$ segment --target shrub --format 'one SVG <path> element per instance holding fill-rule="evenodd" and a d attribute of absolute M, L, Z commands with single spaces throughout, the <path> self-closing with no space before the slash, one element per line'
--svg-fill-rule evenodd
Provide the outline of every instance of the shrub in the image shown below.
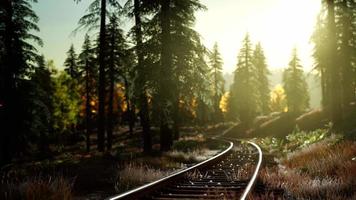
<path fill-rule="evenodd" d="M 298 127 L 293 131 L 293 133 L 288 135 L 286 138 L 291 144 L 289 145 L 291 146 L 295 146 L 301 148 L 305 147 L 316 142 L 323 140 L 328 134 L 328 130 L 324 129 L 318 129 L 314 131 L 307 132 L 303 131 L 300 131 Z"/>

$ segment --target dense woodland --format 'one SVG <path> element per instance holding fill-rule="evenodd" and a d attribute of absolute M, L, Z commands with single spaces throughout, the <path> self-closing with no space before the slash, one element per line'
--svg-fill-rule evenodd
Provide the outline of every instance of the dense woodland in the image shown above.
<path fill-rule="evenodd" d="M 16 160 L 31 157 L 38 159 L 49 157 L 54 149 L 50 146 L 63 146 L 84 141 L 86 151 L 110 151 L 113 147 L 113 135 L 119 126 L 128 126 L 130 132 L 134 132 L 139 126 L 142 131 L 142 151 L 149 154 L 152 150 L 152 129 L 159 129 L 160 151 L 169 151 L 174 141 L 180 138 L 180 127 L 213 124 L 229 121 L 242 123 L 249 127 L 257 116 L 268 115 L 273 112 L 281 112 L 293 115 L 299 115 L 309 110 L 308 86 L 298 56 L 298 49 L 291 49 L 291 56 L 283 75 L 283 89 L 271 90 L 268 78 L 269 71 L 263 49 L 263 43 L 251 41 L 248 34 L 242 39 L 242 47 L 237 56 L 234 80 L 229 92 L 225 90 L 222 72 L 223 63 L 217 43 L 211 50 L 204 46 L 198 32 L 194 30 L 195 11 L 207 9 L 197 0 L 129 0 L 122 4 L 114 0 L 93 0 L 86 14 L 79 21 L 77 31 L 87 31 L 82 49 L 75 49 L 72 44 L 69 48 L 63 70 L 59 70 L 36 49 L 36 45 L 43 45 L 41 39 L 35 35 L 39 30 L 37 23 L 39 19 L 30 6 L 37 0 L 2 0 L 0 4 L 0 115 L 1 143 L 0 160 L 2 166 Z M 352 0 L 323 0 L 315 31 L 311 39 L 314 45 L 315 71 L 320 76 L 322 89 L 322 108 L 335 131 L 347 133 L 355 128 L 356 70 L 356 3 Z M 127 33 L 122 29 L 124 23 L 129 20 L 134 21 L 133 25 Z"/>
<path fill-rule="evenodd" d="M 152 149 L 151 127 L 160 127 L 160 151 L 169 151 L 174 140 L 179 139 L 179 127 L 186 125 L 198 125 L 228 121 L 239 121 L 250 126 L 256 117 L 274 112 L 303 113 L 309 109 L 308 89 L 296 48 L 291 53 L 290 63 L 283 73 L 283 91 L 285 99 L 276 91 L 272 91 L 272 100 L 268 77 L 269 71 L 261 42 L 253 45 L 247 33 L 242 42 L 242 47 L 237 57 L 237 62 L 233 83 L 229 91 L 224 91 L 224 80 L 222 74 L 223 61 L 217 44 L 210 50 L 202 44 L 199 34 L 193 29 L 196 11 L 206 9 L 198 0 L 179 0 L 153 1 L 130 0 L 121 5 L 116 1 L 94 0 L 85 15 L 79 21 L 77 31 L 89 31 L 80 50 L 70 46 L 64 65 L 64 71 L 56 69 L 52 62 L 48 60 L 36 50 L 35 45 L 43 45 L 41 39 L 34 34 L 39 31 L 37 24 L 39 19 L 30 6 L 37 1 L 21 0 L 12 1 L 6 0 L 1 2 L 1 27 L 0 31 L 1 47 L 1 99 L 1 164 L 6 164 L 17 158 L 36 153 L 43 155 L 50 154 L 49 145 L 70 143 L 85 139 L 87 152 L 92 150 L 90 144 L 95 143 L 98 151 L 110 150 L 113 146 L 112 139 L 116 126 L 128 125 L 131 132 L 138 125 L 142 127 L 142 150 L 148 154 Z M 314 45 L 315 70 L 321 78 L 322 94 L 322 107 L 335 129 L 342 130 L 349 128 L 344 122 L 352 118 L 351 108 L 355 102 L 356 22 L 356 6 L 353 0 L 326 0 L 323 4 L 312 40 Z M 125 20 L 133 20 L 134 24 L 126 35 L 121 28 Z M 89 140 L 92 134 L 98 135 L 95 141 Z"/>

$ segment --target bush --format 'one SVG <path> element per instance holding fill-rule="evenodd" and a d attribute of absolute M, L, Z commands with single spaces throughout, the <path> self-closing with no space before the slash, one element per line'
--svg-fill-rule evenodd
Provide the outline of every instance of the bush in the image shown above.
<path fill-rule="evenodd" d="M 294 146 L 300 148 L 302 148 L 319 141 L 324 139 L 328 134 L 328 130 L 324 129 L 316 129 L 318 130 L 308 132 L 304 131 L 300 131 L 299 128 L 296 128 L 293 132 L 293 133 L 288 135 L 286 138 L 291 144 L 290 145 L 290 146 Z"/>

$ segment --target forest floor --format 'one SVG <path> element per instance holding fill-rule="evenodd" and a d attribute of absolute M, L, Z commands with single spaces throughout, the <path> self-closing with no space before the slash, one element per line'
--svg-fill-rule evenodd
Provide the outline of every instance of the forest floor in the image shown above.
<path fill-rule="evenodd" d="M 43 194 L 43 198 L 39 197 L 36 199 L 47 199 L 49 194 L 55 199 L 76 199 L 80 200 L 89 199 L 102 199 L 109 196 L 120 193 L 166 176 L 175 171 L 179 170 L 206 159 L 218 153 L 226 144 L 220 143 L 209 139 L 210 136 L 220 133 L 232 124 L 210 126 L 206 128 L 192 127 L 186 127 L 181 129 L 181 136 L 179 141 L 175 141 L 171 151 L 163 153 L 159 152 L 159 134 L 158 129 L 152 129 L 153 141 L 153 150 L 151 154 L 147 155 L 142 153 L 141 145 L 142 135 L 141 129 L 136 129 L 131 135 L 127 128 L 119 128 L 114 134 L 114 143 L 113 150 L 102 153 L 95 150 L 95 144 L 91 145 L 92 152 L 86 153 L 84 143 L 63 147 L 62 152 L 50 159 L 28 162 L 24 162 L 11 165 L 5 172 L 1 173 L 1 184 L 6 186 L 5 192 L 8 199 L 16 199 L 17 195 L 21 194 L 31 199 L 35 195 Z M 91 141 L 96 141 L 94 135 Z"/>
<path fill-rule="evenodd" d="M 186 127 L 181 129 L 181 137 L 179 141 L 175 141 L 171 151 L 164 153 L 159 152 L 159 134 L 158 129 L 152 129 L 153 137 L 153 152 L 148 155 L 142 154 L 141 143 L 141 130 L 137 128 L 131 136 L 127 128 L 120 128 L 115 133 L 113 150 L 102 153 L 96 151 L 93 143 L 91 153 L 86 153 L 84 143 L 63 147 L 60 153 L 50 159 L 28 162 L 17 163 L 10 166 L 6 173 L 1 173 L 1 186 L 6 185 L 6 190 L 2 186 L 0 200 L 4 195 L 4 189 L 8 198 L 3 199 L 48 199 L 49 194 L 54 199 L 76 199 L 80 200 L 89 199 L 100 199 L 129 190 L 149 182 L 153 181 L 215 155 L 225 144 L 215 142 L 209 139 L 212 136 L 220 133 L 232 124 L 224 124 L 202 128 L 196 127 Z M 356 143 L 354 139 L 347 139 L 344 135 L 332 133 L 327 127 L 310 131 L 302 131 L 297 129 L 283 138 L 265 137 L 247 138 L 253 140 L 262 147 L 264 154 L 264 164 L 259 176 L 255 191 L 249 199 L 356 199 Z M 241 139 L 241 135 L 247 135 L 246 131 L 235 128 L 227 135 Z M 19 194 L 27 196 L 25 198 L 16 198 Z M 91 141 L 95 141 L 94 135 Z"/>

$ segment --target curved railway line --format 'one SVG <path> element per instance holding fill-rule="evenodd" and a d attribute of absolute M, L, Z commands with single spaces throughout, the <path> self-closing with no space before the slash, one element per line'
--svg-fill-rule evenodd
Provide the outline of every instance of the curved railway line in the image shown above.
<path fill-rule="evenodd" d="M 262 152 L 259 146 L 251 142 L 243 142 L 235 139 L 218 137 L 219 139 L 228 143 L 228 147 L 217 155 L 209 159 L 199 163 L 193 166 L 161 179 L 121 194 L 107 198 L 107 200 L 132 200 L 137 199 L 152 200 L 193 199 L 238 199 L 245 200 L 253 188 L 257 178 L 262 161 Z"/>

